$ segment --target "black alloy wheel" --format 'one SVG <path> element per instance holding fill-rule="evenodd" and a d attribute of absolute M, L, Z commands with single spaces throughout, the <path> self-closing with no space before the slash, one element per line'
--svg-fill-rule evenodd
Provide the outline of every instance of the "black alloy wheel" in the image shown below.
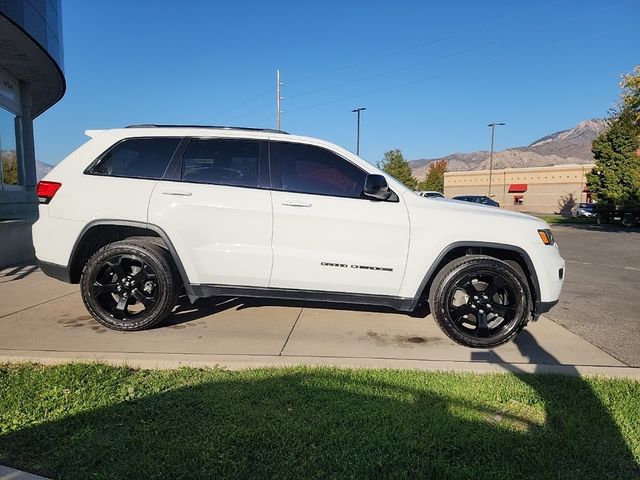
<path fill-rule="evenodd" d="M 507 342 L 527 324 L 530 315 L 531 301 L 528 283 L 520 272 L 507 263 L 491 257 L 479 256 L 467 256 L 450 263 L 438 274 L 432 286 L 430 297 L 431 310 L 435 320 L 447 335 L 456 342 L 469 347 L 492 347 Z"/>
<path fill-rule="evenodd" d="M 140 330 L 148 328 L 164 320 L 175 306 L 177 289 L 170 258 L 166 250 L 148 241 L 123 240 L 103 247 L 90 258 L 83 272 L 81 283 L 82 296 L 86 307 L 98 322 L 110 328 L 118 330 Z"/>
<path fill-rule="evenodd" d="M 105 259 L 99 264 L 91 286 L 93 296 L 102 308 L 115 318 L 122 320 L 130 320 L 137 316 L 148 314 L 157 301 L 157 276 L 153 269 L 138 255 L 126 254 L 121 254 Z"/>

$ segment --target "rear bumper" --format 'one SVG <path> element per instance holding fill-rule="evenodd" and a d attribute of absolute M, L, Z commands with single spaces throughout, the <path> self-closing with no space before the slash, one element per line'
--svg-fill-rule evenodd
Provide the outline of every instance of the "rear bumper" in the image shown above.
<path fill-rule="evenodd" d="M 554 301 L 544 302 L 538 301 L 536 302 L 534 314 L 534 319 L 536 319 L 542 314 L 549 312 L 559 301 L 560 300 L 556 300 Z"/>
<path fill-rule="evenodd" d="M 48 262 L 37 260 L 37 263 L 42 272 L 46 275 L 59 280 L 69 283 L 71 283 L 70 276 L 70 272 L 68 267 Z"/>

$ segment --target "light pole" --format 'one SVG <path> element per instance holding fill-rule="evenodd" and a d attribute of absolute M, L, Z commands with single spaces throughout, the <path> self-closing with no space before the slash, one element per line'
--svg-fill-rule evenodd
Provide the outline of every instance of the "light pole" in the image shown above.
<path fill-rule="evenodd" d="M 360 137 L 360 122 L 361 112 L 367 109 L 365 108 L 367 107 L 360 107 L 353 110 L 352 111 L 352 112 L 357 114 L 357 127 L 356 144 L 357 142 L 356 149 L 356 154 L 359 155 Z"/>
<path fill-rule="evenodd" d="M 507 125 L 504 123 L 493 122 L 487 125 L 492 129 L 491 141 L 490 160 L 489 183 L 488 192 L 488 196 L 490 199 L 491 195 L 492 170 L 493 158 L 494 145 L 495 131 L 495 127 L 500 126 Z"/>

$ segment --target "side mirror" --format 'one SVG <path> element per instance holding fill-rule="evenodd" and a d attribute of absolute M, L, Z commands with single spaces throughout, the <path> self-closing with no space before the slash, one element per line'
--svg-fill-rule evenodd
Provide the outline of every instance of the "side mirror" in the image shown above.
<path fill-rule="evenodd" d="M 375 174 L 369 174 L 366 178 L 363 192 L 364 196 L 368 197 L 372 199 L 381 200 L 387 200 L 391 197 L 392 193 L 388 188 L 388 184 L 385 177 L 381 175 Z"/>

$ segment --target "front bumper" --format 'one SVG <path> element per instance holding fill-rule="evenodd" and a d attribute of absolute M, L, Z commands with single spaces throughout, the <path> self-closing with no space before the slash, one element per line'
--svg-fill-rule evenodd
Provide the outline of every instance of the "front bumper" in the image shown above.
<path fill-rule="evenodd" d="M 561 257 L 557 245 L 552 246 L 542 245 L 537 245 L 529 251 L 536 272 L 539 285 L 538 295 L 535 302 L 534 309 L 534 320 L 540 315 L 547 312 L 558 303 L 560 294 L 566 274 L 565 260 Z"/>

